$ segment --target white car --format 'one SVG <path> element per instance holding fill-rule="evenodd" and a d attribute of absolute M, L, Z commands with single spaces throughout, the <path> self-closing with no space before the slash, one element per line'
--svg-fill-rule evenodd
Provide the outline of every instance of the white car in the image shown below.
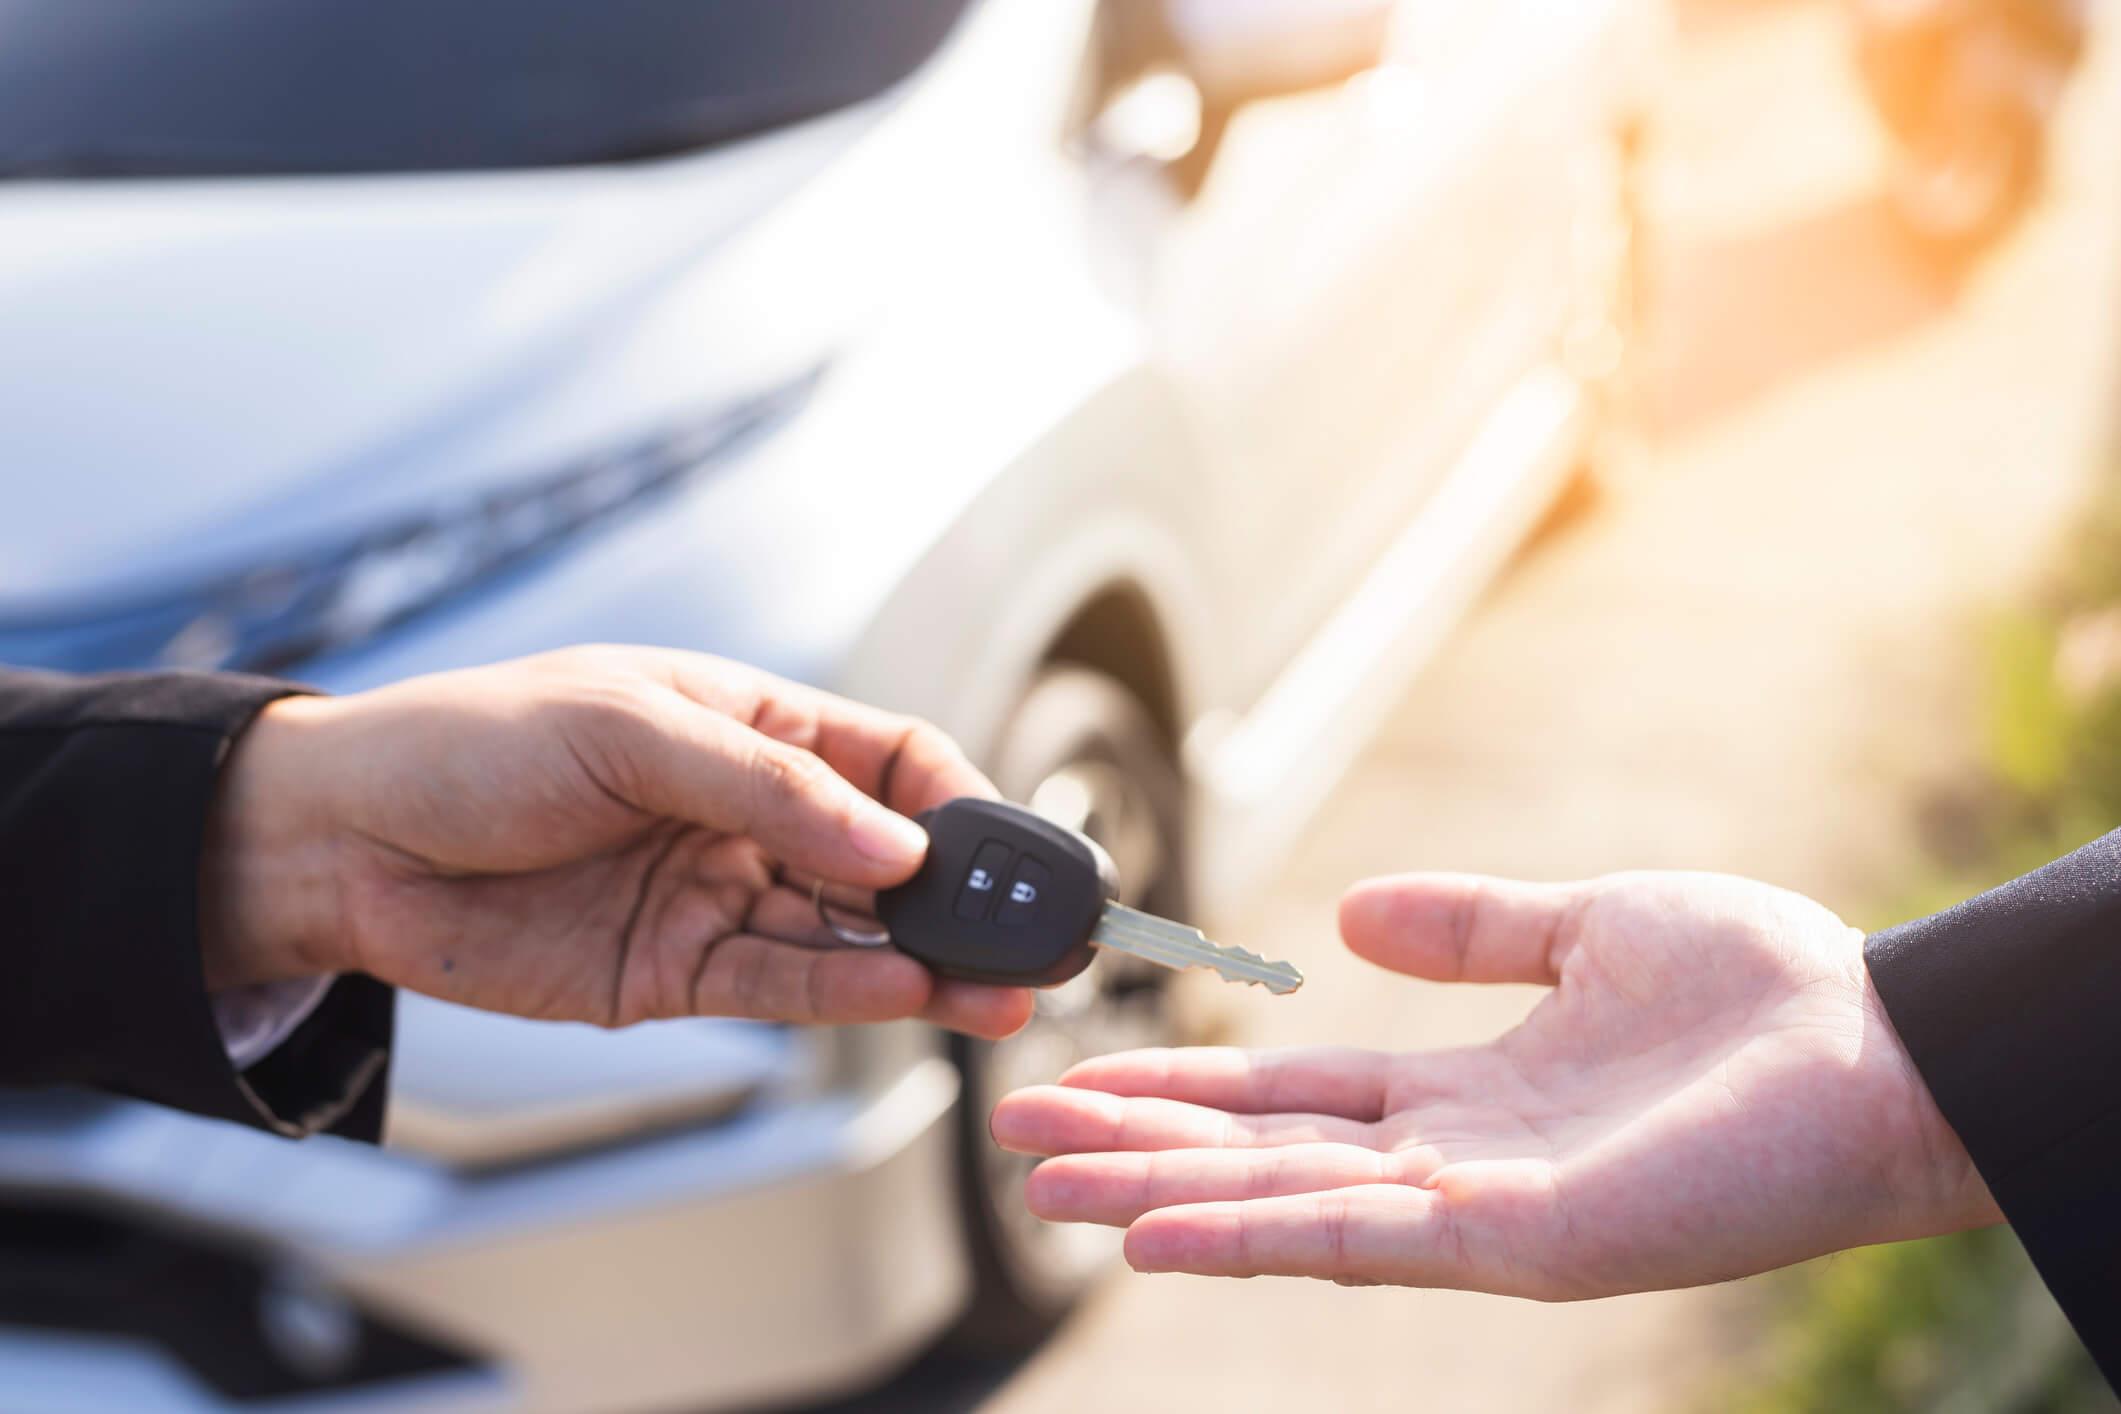
<path fill-rule="evenodd" d="M 1429 652 L 1578 467 L 1626 324 L 1629 143 L 1653 12 L 1623 0 L 791 0 L 130 5 L 119 0 L 0 1 L 0 660 L 78 670 L 159 665 L 283 671 L 338 690 L 593 639 L 706 648 L 936 720 L 1014 792 L 1103 840 L 1137 900 L 1166 913 L 1229 910 L 1274 861 Z M 873 1381 L 946 1333 L 993 1350 L 1033 1344 L 1104 1266 L 1110 1245 L 1023 1217 L 1016 1166 L 984 1141 L 984 1109 L 1002 1086 L 1172 1028 L 1162 980 L 1107 963 L 1054 996 L 1023 1039 L 993 1048 L 908 1025 L 838 1033 L 705 1020 L 613 1032 L 512 1021 L 404 998 L 389 1146 L 284 1142 L 123 1101 L 27 1094 L 0 1103 L 0 1401 L 35 1407 L 705 1408 L 812 1397 Z"/>

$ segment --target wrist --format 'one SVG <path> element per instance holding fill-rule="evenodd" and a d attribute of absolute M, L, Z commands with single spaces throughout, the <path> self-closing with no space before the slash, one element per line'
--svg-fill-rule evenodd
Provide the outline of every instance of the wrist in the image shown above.
<path fill-rule="evenodd" d="M 1898 1219 L 1912 1229 L 1892 1236 L 1930 1236 L 1995 1225 L 2005 1219 L 1964 1145 L 1936 1103 L 1925 1080 L 1892 1021 L 1862 955 L 1858 937 L 1857 978 L 1868 1023 L 1866 1029 L 1882 1066 L 1901 1095 L 1900 1144 L 1900 1171 L 1890 1184 Z"/>
<path fill-rule="evenodd" d="M 335 706 L 328 699 L 292 697 L 269 704 L 230 746 L 207 819 L 200 869 L 199 926 L 203 967 L 209 992 L 340 971 L 335 830 L 323 791 L 325 748 L 319 743 Z"/>

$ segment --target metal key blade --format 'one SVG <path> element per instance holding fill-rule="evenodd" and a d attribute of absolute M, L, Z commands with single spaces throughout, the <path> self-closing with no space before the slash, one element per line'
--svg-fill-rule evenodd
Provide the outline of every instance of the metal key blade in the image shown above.
<path fill-rule="evenodd" d="M 1118 904 L 1108 904 L 1091 938 L 1093 945 L 1109 948 L 1173 970 L 1201 967 L 1213 970 L 1225 980 L 1262 986 L 1279 996 L 1293 993 L 1303 985 L 1304 977 L 1292 964 L 1271 961 L 1250 952 L 1213 943 L 1199 930 Z"/>

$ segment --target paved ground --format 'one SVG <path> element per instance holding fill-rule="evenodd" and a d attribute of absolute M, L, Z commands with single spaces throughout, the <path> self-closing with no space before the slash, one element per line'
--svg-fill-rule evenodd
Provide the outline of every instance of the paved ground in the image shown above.
<path fill-rule="evenodd" d="M 1335 952 L 1329 922 L 1340 887 L 1364 873 L 1433 866 L 1562 878 L 1643 865 L 1739 870 L 1804 890 L 1859 916 L 1915 855 L 1913 797 L 1967 751 L 1969 621 L 2032 573 L 2105 444 L 2121 306 L 2121 65 L 2105 54 L 2071 117 L 2064 168 L 2049 207 L 1956 297 L 1925 280 L 1900 254 L 1876 200 L 1877 141 L 1850 82 L 1836 11 L 1827 3 L 1703 5 L 1689 12 L 1652 164 L 1662 312 L 1644 393 L 1647 445 L 1590 515 L 1544 544 L 1502 584 L 1411 694 L 1257 916 L 1224 924 L 1227 939 L 1299 959 L 1313 982 L 1297 999 L 1240 1002 L 1243 1033 L 1264 1042 L 1330 1037 L 1421 1047 L 1488 1035 L 1523 1012 L 1526 994 L 1377 983 Z M 1669 1407 L 1718 1357 L 1742 1288 L 1551 1308 L 1448 1293 L 1343 1290 L 1319 1284 L 1119 1277 L 1041 1357 L 1019 1371 L 902 1386 L 889 1403 L 1047 1414 L 1097 1409 L 1629 1411 Z"/>

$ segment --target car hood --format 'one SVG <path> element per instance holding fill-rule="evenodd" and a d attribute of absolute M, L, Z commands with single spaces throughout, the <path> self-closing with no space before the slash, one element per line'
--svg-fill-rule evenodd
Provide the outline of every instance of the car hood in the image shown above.
<path fill-rule="evenodd" d="M 7 514 L 0 517 L 0 607 L 33 609 L 118 593 L 316 530 L 379 496 L 402 470 L 435 461 L 441 444 L 613 342 L 657 291 L 823 166 L 862 125 L 854 112 L 703 156 L 626 168 L 448 177 L 20 184 L 0 190 L 0 445 L 5 447 Z M 473 478 L 546 469 L 463 467 L 420 476 Z"/>

